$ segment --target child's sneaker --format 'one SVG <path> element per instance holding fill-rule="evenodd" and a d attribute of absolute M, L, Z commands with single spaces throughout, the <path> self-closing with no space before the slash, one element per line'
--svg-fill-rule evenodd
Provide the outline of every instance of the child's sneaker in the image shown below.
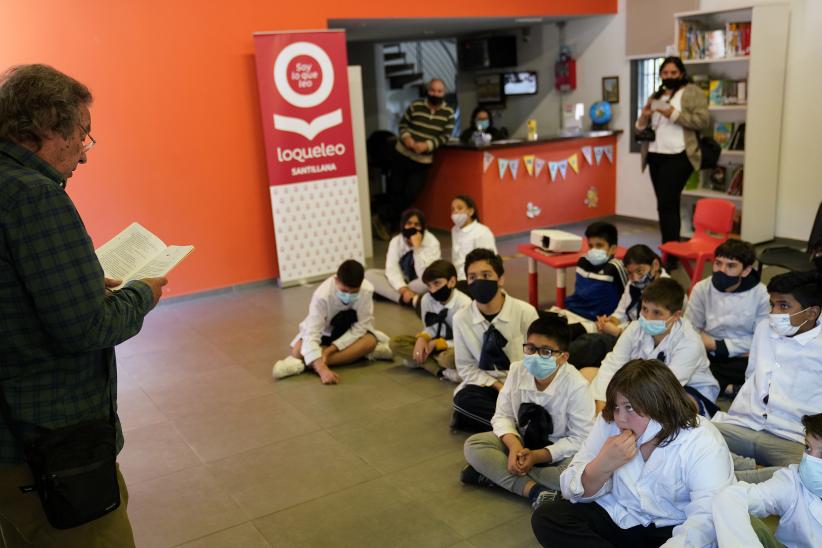
<path fill-rule="evenodd" d="M 469 464 L 467 464 L 460 472 L 460 481 L 465 484 L 488 487 L 494 486 L 493 482 L 485 476 L 480 473 Z"/>
<path fill-rule="evenodd" d="M 289 355 L 288 357 L 278 361 L 273 367 L 272 374 L 275 379 L 280 379 L 302 373 L 305 369 L 305 365 L 302 360 Z"/>
<path fill-rule="evenodd" d="M 549 489 L 542 489 L 539 493 L 534 499 L 531 504 L 532 506 L 532 510 L 537 510 L 541 506 L 546 503 L 553 502 L 560 498 L 558 491 L 553 490 Z"/>
<path fill-rule="evenodd" d="M 456 369 L 450 368 L 446 368 L 442 370 L 441 377 L 453 383 L 458 384 L 462 382 L 462 380 L 458 373 Z"/>
<path fill-rule="evenodd" d="M 376 360 L 380 360 L 391 361 L 393 358 L 393 352 L 387 342 L 379 342 L 371 353 L 366 356 L 367 359 L 372 361 Z"/>

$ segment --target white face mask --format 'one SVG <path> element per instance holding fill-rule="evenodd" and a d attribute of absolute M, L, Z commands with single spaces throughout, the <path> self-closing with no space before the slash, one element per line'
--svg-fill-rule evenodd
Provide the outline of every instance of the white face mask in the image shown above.
<path fill-rule="evenodd" d="M 652 419 L 650 419 L 643 434 L 638 438 L 637 443 L 637 448 L 654 438 L 662 429 L 662 425 L 656 421 Z"/>
<path fill-rule="evenodd" d="M 793 326 L 791 323 L 791 317 L 806 311 L 808 307 L 794 314 L 769 314 L 769 323 L 772 330 L 780 336 L 790 337 L 796 334 L 801 327 L 807 322 L 807 320 L 798 326 Z"/>
<path fill-rule="evenodd" d="M 459 213 L 454 213 L 450 216 L 455 226 L 459 228 L 463 227 L 466 223 L 468 219 L 468 215 L 463 212 Z"/>

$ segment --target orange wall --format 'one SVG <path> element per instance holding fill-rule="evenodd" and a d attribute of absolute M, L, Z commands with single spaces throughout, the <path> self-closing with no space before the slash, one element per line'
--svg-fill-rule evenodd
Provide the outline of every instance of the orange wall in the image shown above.
<path fill-rule="evenodd" d="M 99 143 L 67 186 L 98 247 L 135 219 L 170 244 L 194 244 L 197 250 L 172 273 L 168 290 L 173 296 L 276 277 L 277 266 L 257 96 L 252 33 L 265 30 L 325 28 L 328 18 L 443 17 L 465 17 L 616 13 L 617 0 L 513 0 L 503 3 L 493 0 L 415 1 L 412 8 L 405 3 L 344 0 L 314 0 L 311 4 L 278 0 L 236 0 L 232 2 L 183 0 L 5 0 L 0 3 L 0 70 L 16 64 L 38 62 L 50 64 L 89 85 L 95 97 L 92 113 L 92 134 Z"/>

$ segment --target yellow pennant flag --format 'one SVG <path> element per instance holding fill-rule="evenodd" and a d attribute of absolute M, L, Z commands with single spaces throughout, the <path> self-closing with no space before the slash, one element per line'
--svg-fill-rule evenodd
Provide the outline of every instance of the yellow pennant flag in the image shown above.
<path fill-rule="evenodd" d="M 579 174 L 579 164 L 578 157 L 577 153 L 572 154 L 568 159 L 568 163 L 575 173 Z"/>
<path fill-rule="evenodd" d="M 523 160 L 525 167 L 529 175 L 533 177 L 535 159 L 535 155 L 524 155 Z"/>

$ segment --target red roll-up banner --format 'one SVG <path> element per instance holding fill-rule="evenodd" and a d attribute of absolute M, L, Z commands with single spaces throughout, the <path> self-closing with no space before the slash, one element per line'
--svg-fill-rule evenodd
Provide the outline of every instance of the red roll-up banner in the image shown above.
<path fill-rule="evenodd" d="M 281 283 L 287 284 L 332 273 L 343 260 L 353 258 L 362 262 L 364 257 L 348 84 L 345 31 L 304 31 L 254 33 L 258 84 L 266 157 Z"/>

